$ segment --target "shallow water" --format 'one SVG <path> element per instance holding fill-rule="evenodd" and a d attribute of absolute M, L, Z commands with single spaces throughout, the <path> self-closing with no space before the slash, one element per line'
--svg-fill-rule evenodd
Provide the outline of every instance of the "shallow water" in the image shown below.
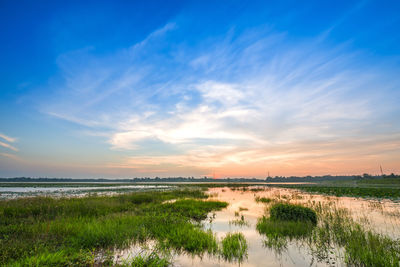
<path fill-rule="evenodd" d="M 4 199 L 21 197 L 42 196 L 84 196 L 90 193 L 99 193 L 110 194 L 120 192 L 145 191 L 152 190 L 158 190 L 167 189 L 173 187 L 168 185 L 127 185 L 93 186 L 94 185 L 87 186 L 85 185 L 73 187 L 67 185 L 65 186 L 55 186 L 49 187 L 43 186 L 21 187 L 0 187 L 0 198 Z"/>
<path fill-rule="evenodd" d="M 222 210 L 209 214 L 207 219 L 202 224 L 205 229 L 211 229 L 220 241 L 228 233 L 241 232 L 246 238 L 248 245 L 248 257 L 242 262 L 228 262 L 216 256 L 211 256 L 206 254 L 202 257 L 185 254 L 172 254 L 173 266 L 203 266 L 207 267 L 216 266 L 346 266 L 333 255 L 329 259 L 319 262 L 314 258 L 307 245 L 297 241 L 289 241 L 287 249 L 280 253 L 264 246 L 265 237 L 256 230 L 257 220 L 265 214 L 267 204 L 255 201 L 255 196 L 281 200 L 289 200 L 296 203 L 310 205 L 310 203 L 317 203 L 328 204 L 335 207 L 347 209 L 354 220 L 377 233 L 381 233 L 395 239 L 400 239 L 400 203 L 389 200 L 366 199 L 347 197 L 338 197 L 304 193 L 295 189 L 289 189 L 272 187 L 252 186 L 244 190 L 233 188 L 210 188 L 207 192 L 210 200 L 228 201 L 229 206 Z M 83 196 L 94 192 L 102 194 L 114 194 L 123 192 L 153 190 L 163 190 L 175 187 L 171 185 L 123 185 L 95 186 L 90 186 L 22 187 L 0 187 L 0 198 L 10 198 L 41 195 L 54 196 Z M 145 248 L 135 245 L 128 249 L 116 251 L 115 261 L 119 262 L 150 251 L 155 247 L 155 242 L 149 242 L 149 248 Z M 243 214 L 246 225 L 233 225 L 231 221 L 240 219 Z M 239 212 L 239 216 L 234 215 Z"/>
<path fill-rule="evenodd" d="M 248 258 L 241 263 L 236 262 L 230 263 L 214 257 L 193 257 L 189 255 L 177 255 L 173 258 L 174 266 L 345 266 L 345 264 L 340 262 L 333 256 L 329 259 L 319 262 L 312 256 L 307 246 L 298 241 L 289 242 L 288 248 L 280 254 L 272 249 L 266 248 L 263 244 L 264 237 L 257 232 L 256 227 L 257 219 L 264 215 L 266 204 L 255 202 L 255 196 L 266 197 L 270 198 L 291 199 L 291 202 L 302 203 L 309 203 L 313 201 L 334 205 L 339 208 L 346 208 L 356 221 L 374 231 L 388 235 L 393 238 L 400 238 L 400 203 L 389 201 L 368 200 L 359 198 L 341 197 L 333 197 L 303 193 L 293 189 L 271 188 L 265 188 L 265 191 L 252 192 L 248 190 L 244 191 L 232 190 L 228 188 L 211 188 L 208 192 L 213 200 L 227 201 L 230 205 L 226 209 L 216 212 L 214 216 L 210 214 L 209 219 L 204 224 L 205 229 L 211 229 L 220 240 L 229 232 L 242 232 L 248 241 Z M 240 218 L 234 215 L 239 212 L 249 224 L 246 226 L 237 226 L 229 223 L 230 221 Z M 246 207 L 247 210 L 238 211 Z"/>

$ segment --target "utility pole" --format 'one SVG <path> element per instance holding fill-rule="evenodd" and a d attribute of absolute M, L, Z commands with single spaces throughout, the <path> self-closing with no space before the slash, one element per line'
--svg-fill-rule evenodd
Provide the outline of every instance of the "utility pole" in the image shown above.
<path fill-rule="evenodd" d="M 380 167 L 381 176 L 383 176 L 383 172 L 381 164 Z"/>

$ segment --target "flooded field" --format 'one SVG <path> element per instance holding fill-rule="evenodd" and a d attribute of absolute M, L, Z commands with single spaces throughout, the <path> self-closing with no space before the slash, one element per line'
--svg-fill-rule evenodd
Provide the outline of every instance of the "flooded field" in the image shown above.
<path fill-rule="evenodd" d="M 63 184 L 59 185 L 55 184 L 39 184 L 35 186 L 15 186 L 8 184 L 2 187 L 0 183 L 0 199 L 10 199 L 22 197 L 44 196 L 59 197 L 71 197 L 84 196 L 91 193 L 102 194 L 112 194 L 126 192 L 131 192 L 155 190 L 163 190 L 168 189 L 174 186 L 162 185 L 109 185 L 105 184 L 101 185 L 97 184 L 89 184 L 73 185 Z"/>
<path fill-rule="evenodd" d="M 4 218 L 0 235 L 1 263 L 5 265 L 31 264 L 53 266 L 65 266 L 67 262 L 83 265 L 98 264 L 120 266 L 347 266 L 398 266 L 400 257 L 400 203 L 395 200 L 370 199 L 349 197 L 339 197 L 306 193 L 299 190 L 266 186 L 207 187 L 159 185 L 59 186 L 1 187 L 0 196 L 9 200 L 1 200 L 0 215 Z M 273 220 L 273 209 L 288 208 L 289 220 Z M 308 222 L 305 215 L 315 218 Z M 32 196 L 47 196 L 37 198 Z M 19 240 L 25 240 L 19 245 Z"/>
<path fill-rule="evenodd" d="M 226 188 L 210 188 L 207 192 L 210 200 L 223 201 L 229 203 L 228 207 L 222 210 L 211 213 L 202 225 L 205 230 L 211 230 L 220 241 L 229 233 L 242 233 L 247 241 L 248 247 L 245 258 L 238 260 L 227 261 L 222 258 L 208 255 L 196 256 L 184 253 L 172 255 L 173 266 L 347 266 L 343 261 L 343 248 L 335 247 L 330 248 L 330 254 L 325 257 L 318 257 L 317 253 L 310 248 L 307 240 L 289 240 L 283 249 L 265 246 L 266 237 L 256 230 L 257 221 L 267 213 L 269 205 L 258 200 L 265 198 L 274 201 L 280 201 L 294 203 L 312 207 L 318 205 L 343 211 L 357 223 L 370 230 L 396 240 L 400 239 L 400 203 L 388 200 L 381 200 L 346 197 L 335 197 L 302 193 L 298 190 L 269 187 Z M 142 253 L 150 253 L 148 249 L 136 245 L 128 249 L 117 252 L 119 262 Z M 150 244 L 150 248 L 154 248 L 154 244 Z"/>

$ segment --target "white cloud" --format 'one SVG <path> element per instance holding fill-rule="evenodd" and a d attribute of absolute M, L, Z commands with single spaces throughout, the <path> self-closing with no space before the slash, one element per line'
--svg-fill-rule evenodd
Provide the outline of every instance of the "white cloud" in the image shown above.
<path fill-rule="evenodd" d="M 6 148 L 10 149 L 14 151 L 18 151 L 19 150 L 15 147 L 6 143 L 0 141 L 0 146 L 2 146 Z"/>
<path fill-rule="evenodd" d="M 286 160 L 321 156 L 329 151 L 317 153 L 307 151 L 317 147 L 309 140 L 335 143 L 338 147 L 355 136 L 372 138 L 368 131 L 372 126 L 380 134 L 389 136 L 385 128 L 374 127 L 388 122 L 387 110 L 378 100 L 389 98 L 385 93 L 392 85 L 386 73 L 378 68 L 362 66 L 359 55 L 348 53 L 345 46 L 331 49 L 321 46 L 319 42 L 307 41 L 290 45 L 286 43 L 284 34 L 274 34 L 264 31 L 245 32 L 236 38 L 216 39 L 212 46 L 187 47 L 178 45 L 165 53 L 163 46 L 168 47 L 166 37 L 171 30 L 179 29 L 175 24 L 169 23 L 129 48 L 103 58 L 88 57 L 87 63 L 76 60 L 74 55 L 64 55 L 60 61 L 66 82 L 58 86 L 57 96 L 43 103 L 44 111 L 50 115 L 84 125 L 90 129 L 90 135 L 108 136 L 108 142 L 114 150 L 146 150 L 146 142 L 155 140 L 176 146 L 181 153 L 155 157 L 139 156 L 131 157 L 119 166 L 140 166 L 174 164 L 178 166 L 221 166 L 229 164 L 248 164 L 252 162 Z M 287 147 L 303 147 L 304 151 L 293 153 Z M 299 144 L 309 144 L 308 148 Z M 146 151 L 155 154 L 159 151 Z"/>
<path fill-rule="evenodd" d="M 4 134 L 0 133 L 0 138 L 1 138 L 8 142 L 12 143 L 16 142 L 17 139 L 12 137 L 10 137 Z"/>

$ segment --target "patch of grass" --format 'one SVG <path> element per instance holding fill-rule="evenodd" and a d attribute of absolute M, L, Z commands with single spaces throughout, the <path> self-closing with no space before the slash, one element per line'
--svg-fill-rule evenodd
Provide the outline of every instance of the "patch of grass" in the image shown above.
<path fill-rule="evenodd" d="M 256 202 L 267 203 L 271 203 L 273 200 L 270 198 L 256 196 L 255 199 Z"/>
<path fill-rule="evenodd" d="M 170 266 L 170 263 L 168 259 L 160 257 L 155 253 L 154 252 L 148 255 L 139 255 L 135 257 L 131 260 L 119 266 L 126 267 L 165 267 Z"/>
<path fill-rule="evenodd" d="M 303 219 L 310 217 L 302 215 L 309 213 L 299 212 L 293 212 L 293 208 L 282 207 L 289 204 L 275 204 L 270 210 L 270 217 L 263 216 L 257 223 L 257 230 L 266 236 L 265 245 L 279 252 L 286 248 L 289 240 L 293 240 L 301 241 L 309 247 L 315 257 L 320 261 L 330 259 L 334 250 L 337 252 L 337 256 L 342 261 L 351 266 L 399 266 L 400 258 L 400 240 L 393 240 L 388 237 L 378 234 L 366 229 L 354 221 L 346 209 L 339 209 L 330 203 L 324 205 L 319 202 L 311 202 L 309 203 L 318 216 L 318 225 L 314 224 L 314 219 Z M 278 215 L 281 213 L 285 215 Z M 298 213 L 302 214 L 300 217 Z"/>
<path fill-rule="evenodd" d="M 304 237 L 311 233 L 314 227 L 314 224 L 310 222 L 296 221 L 288 221 L 274 220 L 270 218 L 263 216 L 258 222 L 256 227 L 260 233 L 265 234 L 269 237 L 275 238 L 279 236 L 284 237 L 289 237 L 290 239 L 295 238 Z"/>
<path fill-rule="evenodd" d="M 305 238 L 309 236 L 315 226 L 312 222 L 296 221 L 290 221 L 272 220 L 263 216 L 258 222 L 256 228 L 260 234 L 263 234 L 267 237 L 264 241 L 265 246 L 269 248 L 273 248 L 276 252 L 280 253 L 284 249 L 287 247 L 287 242 L 288 240 Z"/>
<path fill-rule="evenodd" d="M 357 180 L 357 183 L 359 184 L 363 184 L 380 185 L 400 185 L 400 179 L 398 178 L 383 178 L 379 179 L 365 179 Z"/>
<path fill-rule="evenodd" d="M 226 260 L 231 261 L 239 261 L 239 262 L 243 261 L 243 259 L 247 258 L 247 252 L 248 248 L 246 239 L 242 233 L 228 233 L 222 241 L 222 255 Z"/>
<path fill-rule="evenodd" d="M 303 239 L 310 235 L 317 222 L 316 212 L 311 209 L 303 206 L 283 203 L 276 203 L 269 209 L 270 215 L 268 218 L 264 216 L 258 220 L 256 228 L 260 234 L 264 234 L 266 237 L 264 243 L 268 248 L 272 248 L 279 253 L 287 247 L 287 241 L 294 239 Z"/>
<path fill-rule="evenodd" d="M 334 245 L 344 249 L 344 262 L 351 266 L 399 266 L 400 258 L 400 240 L 393 240 L 388 237 L 378 234 L 366 229 L 352 219 L 346 210 L 323 206 L 320 203 L 317 207 L 321 218 L 320 225 L 312 233 L 310 245 L 317 257 L 321 259 L 327 258 L 333 244 Z"/>
<path fill-rule="evenodd" d="M 156 240 L 162 247 L 169 248 L 194 254 L 211 253 L 218 253 L 218 242 L 211 231 L 204 231 L 197 222 L 207 217 L 208 212 L 226 207 L 227 203 L 223 202 L 199 200 L 207 197 L 202 190 L 194 190 L 184 189 L 180 190 L 162 192 L 158 191 L 126 194 L 114 196 L 89 196 L 81 198 L 61 198 L 57 199 L 44 197 L 0 201 L 0 265 L 31 266 L 44 266 L 93 265 L 97 255 L 106 253 L 116 248 L 128 247 L 133 242 L 144 242 L 148 240 Z M 174 203 L 163 203 L 167 200 L 174 200 Z"/>
<path fill-rule="evenodd" d="M 340 196 L 366 197 L 385 198 L 391 199 L 400 198 L 400 188 L 384 187 L 364 187 L 342 186 L 321 186 L 317 185 L 313 186 L 307 185 L 280 185 L 280 187 L 291 188 L 295 188 L 307 192 L 312 193 L 316 193 L 329 195 Z"/>
<path fill-rule="evenodd" d="M 315 225 L 317 222 L 317 217 L 316 212 L 309 208 L 299 205 L 290 204 L 286 203 L 277 203 L 279 204 L 274 204 L 270 209 L 270 218 L 271 220 L 280 221 L 297 221 L 310 222 Z"/>
<path fill-rule="evenodd" d="M 249 226 L 249 223 L 245 220 L 243 214 L 240 219 L 239 219 L 232 220 L 228 223 L 231 224 L 238 226 Z"/>

